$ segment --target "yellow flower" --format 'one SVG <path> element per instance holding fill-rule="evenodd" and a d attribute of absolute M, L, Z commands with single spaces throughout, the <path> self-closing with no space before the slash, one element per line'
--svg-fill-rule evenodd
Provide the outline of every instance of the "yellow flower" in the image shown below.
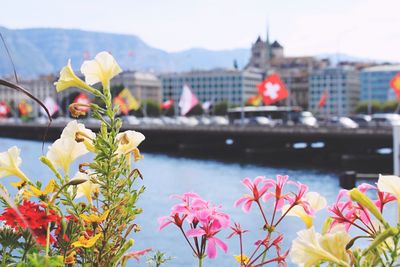
<path fill-rule="evenodd" d="M 304 196 L 303 200 L 309 203 L 311 209 L 315 212 L 321 210 L 326 207 L 327 203 L 326 199 L 316 192 L 309 192 Z M 303 207 L 300 205 L 295 205 L 287 214 L 287 216 L 296 216 L 303 220 L 303 221 L 308 229 L 309 228 L 314 225 L 313 224 L 313 216 L 307 214 Z M 282 213 L 284 214 L 289 209 L 290 205 L 284 205 L 282 209 Z"/>
<path fill-rule="evenodd" d="M 6 151 L 0 153 L 0 178 L 1 178 L 14 175 L 18 177 L 27 182 L 30 182 L 29 178 L 19 169 L 19 166 L 22 162 L 22 160 L 19 155 L 20 155 L 20 149 L 15 146 L 13 146 Z"/>
<path fill-rule="evenodd" d="M 60 72 L 60 77 L 58 81 L 55 84 L 57 92 L 60 92 L 68 88 L 73 87 L 77 87 L 87 91 L 93 94 L 98 94 L 97 90 L 91 87 L 78 77 L 76 75 L 72 69 L 70 60 L 68 60 L 68 62 L 66 66 L 64 66 Z"/>
<path fill-rule="evenodd" d="M 87 223 L 100 223 L 104 221 L 107 217 L 110 211 L 108 210 L 101 215 L 100 216 L 93 214 L 88 215 L 82 214 L 79 216 Z"/>
<path fill-rule="evenodd" d="M 119 74 L 122 70 L 113 57 L 110 53 L 103 51 L 96 55 L 94 60 L 86 61 L 85 60 L 81 67 L 81 71 L 85 76 L 85 80 L 87 84 L 92 85 L 101 82 L 104 88 L 109 88 L 109 84 L 111 79 L 115 76 Z"/>
<path fill-rule="evenodd" d="M 43 191 L 39 189 L 32 185 L 30 186 L 30 190 L 28 191 L 27 189 L 24 193 L 24 196 L 30 198 L 28 197 L 34 196 L 40 198 L 46 197 L 49 194 L 54 192 L 56 187 L 56 183 L 54 179 L 51 179 Z"/>
<path fill-rule="evenodd" d="M 78 240 L 78 241 L 72 243 L 71 245 L 76 248 L 78 247 L 91 248 L 97 241 L 101 236 L 102 234 L 100 233 L 96 235 L 89 239 L 86 239 L 85 236 L 80 236 Z"/>
<path fill-rule="evenodd" d="M 81 156 L 85 155 L 88 151 L 83 143 L 77 143 L 74 139 L 68 138 L 61 138 L 57 140 L 50 146 L 46 156 L 54 165 L 57 168 L 63 169 L 65 174 L 69 174 L 69 168 L 71 163 Z"/>
<path fill-rule="evenodd" d="M 122 133 L 119 133 L 116 137 L 118 144 L 117 153 L 120 154 L 118 155 L 131 153 L 135 151 L 139 145 L 145 138 L 145 137 L 142 133 L 135 131 L 129 130 Z"/>
<path fill-rule="evenodd" d="M 332 229 L 332 231 L 322 236 L 314 231 L 314 227 L 301 231 L 297 233 L 298 237 L 292 242 L 290 256 L 293 262 L 301 266 L 308 267 L 324 262 L 328 262 L 336 264 L 339 266 L 349 266 L 345 247 L 351 238 L 340 224 L 337 228 Z"/>
<path fill-rule="evenodd" d="M 27 183 L 25 182 L 27 181 L 21 180 L 18 182 L 10 182 L 11 186 L 18 188 L 18 190 L 22 189 Z"/>
<path fill-rule="evenodd" d="M 64 259 L 64 263 L 67 264 L 75 264 L 76 262 L 76 253 L 77 252 L 73 251 L 68 254 L 67 255 Z"/>
<path fill-rule="evenodd" d="M 77 194 L 75 198 L 79 198 L 83 196 L 85 196 L 90 203 L 92 203 L 92 194 L 99 192 L 100 188 L 100 185 L 92 182 L 89 175 L 84 173 L 78 172 L 71 181 L 74 180 L 88 180 L 85 182 L 81 183 L 77 185 Z"/>
<path fill-rule="evenodd" d="M 83 142 L 83 143 L 88 151 L 92 151 L 93 153 L 94 149 L 93 141 L 96 137 L 96 134 L 89 129 L 86 128 L 84 124 L 80 123 L 79 124 L 76 120 L 72 120 L 74 121 L 69 122 L 64 129 L 61 135 L 61 138 L 69 138 L 74 140 L 78 142 L 78 143 Z"/>
<path fill-rule="evenodd" d="M 244 266 L 248 264 L 249 263 L 249 259 L 246 255 L 242 254 L 244 255 L 234 255 L 235 260 L 242 265 L 239 266 Z M 241 264 L 244 263 L 244 265 Z"/>

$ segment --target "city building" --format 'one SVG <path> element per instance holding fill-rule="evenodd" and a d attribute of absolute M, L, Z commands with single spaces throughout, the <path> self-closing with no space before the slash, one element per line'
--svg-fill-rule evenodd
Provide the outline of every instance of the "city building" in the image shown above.
<path fill-rule="evenodd" d="M 21 80 L 17 83 L 26 89 L 33 95 L 39 99 L 43 101 L 47 97 L 51 97 L 55 98 L 57 93 L 55 89 L 54 82 L 54 78 L 51 76 L 42 76 L 37 79 L 27 80 Z M 32 106 L 32 113 L 35 117 L 39 115 L 40 106 L 26 95 L 25 94 L 10 88 L 0 85 L 0 100 L 5 101 L 16 108 L 20 102 L 25 101 Z"/>
<path fill-rule="evenodd" d="M 381 66 L 376 66 L 365 68 L 361 71 L 360 76 L 360 95 L 361 101 L 377 101 L 384 102 L 396 98 L 394 91 L 390 87 L 390 81 L 396 74 L 400 72 L 400 65 L 379 65 Z"/>
<path fill-rule="evenodd" d="M 262 81 L 262 73 L 251 71 L 251 69 L 244 70 L 228 69 L 214 69 L 216 70 L 202 71 L 195 71 L 179 73 L 168 73 L 160 75 L 160 79 L 162 80 L 163 94 L 163 99 L 166 100 L 171 99 L 175 100 L 175 106 L 176 110 L 183 87 L 186 83 L 191 88 L 192 92 L 196 95 L 200 102 L 210 101 L 214 104 L 221 101 L 227 101 L 233 105 L 242 105 L 250 97 L 257 94 L 256 85 Z"/>
<path fill-rule="evenodd" d="M 305 110 L 309 110 L 309 95 L 308 97 L 309 89 L 309 77 L 311 72 L 322 69 L 328 66 L 329 62 L 325 60 L 320 60 L 313 57 L 306 56 L 304 57 L 284 57 L 282 53 L 282 57 L 278 57 L 274 58 L 271 62 L 271 72 L 273 71 L 279 73 L 281 77 L 289 91 L 289 96 L 286 100 L 286 105 L 293 106 L 300 106 Z"/>
<path fill-rule="evenodd" d="M 160 103 L 162 99 L 162 90 L 161 81 L 155 74 L 148 72 L 130 71 L 126 71 L 113 78 L 111 81 L 111 86 L 122 85 L 128 88 L 134 97 L 141 101 L 146 100 L 152 100 Z"/>
<path fill-rule="evenodd" d="M 350 66 L 345 66 L 341 67 L 327 68 L 320 70 L 316 70 L 310 75 L 309 82 L 309 104 L 310 110 L 319 115 L 322 116 L 332 115 L 345 116 L 352 114 L 359 100 L 359 91 L 360 93 L 359 84 L 360 84 L 359 77 L 359 72 L 354 68 Z M 319 102 L 324 92 L 327 92 L 326 104 L 321 108 L 318 107 Z"/>
<path fill-rule="evenodd" d="M 285 57 L 284 48 L 276 39 L 273 43 L 270 43 L 268 29 L 267 31 L 266 41 L 263 41 L 260 36 L 257 39 L 251 48 L 251 56 L 246 68 L 258 68 L 263 73 L 264 77 L 273 72 L 278 73 L 281 77 L 289 91 L 289 96 L 283 104 L 300 106 L 306 110 L 309 108 L 308 102 L 309 98 L 308 94 L 309 90 L 309 76 L 311 72 L 328 66 L 329 62 L 326 60 L 320 60 L 314 57 L 307 56 L 301 57 Z"/>

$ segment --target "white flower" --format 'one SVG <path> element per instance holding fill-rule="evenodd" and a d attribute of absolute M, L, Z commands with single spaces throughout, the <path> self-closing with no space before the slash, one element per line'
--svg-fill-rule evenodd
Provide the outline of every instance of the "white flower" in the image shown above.
<path fill-rule="evenodd" d="M 139 145 L 144 139 L 145 141 L 145 137 L 142 133 L 130 130 L 120 133 L 116 136 L 118 143 L 117 153 L 120 154 L 118 155 L 132 153 Z"/>
<path fill-rule="evenodd" d="M 22 160 L 20 157 L 20 149 L 15 146 L 13 146 L 6 151 L 0 153 L 0 178 L 1 178 L 14 175 L 20 178 L 25 181 L 29 182 L 29 180 L 25 174 L 21 171 L 19 167 L 22 162 Z"/>
<path fill-rule="evenodd" d="M 333 231 L 322 236 L 320 234 L 315 232 L 314 227 L 301 231 L 297 233 L 298 237 L 293 241 L 290 254 L 292 261 L 300 266 L 309 267 L 322 262 L 328 262 L 337 264 L 339 266 L 349 266 L 345 247 L 351 238 L 341 225 L 331 230 Z"/>
<path fill-rule="evenodd" d="M 321 210 L 327 206 L 327 202 L 326 199 L 316 192 L 309 192 L 303 197 L 302 201 L 308 202 L 312 211 L 315 212 Z M 303 221 L 308 229 L 309 228 L 313 225 L 313 216 L 307 213 L 301 205 L 297 205 L 290 209 L 290 210 L 287 214 L 287 216 L 294 216 L 298 217 L 303 220 Z M 284 214 L 290 207 L 290 205 L 284 205 L 282 209 L 282 213 Z"/>
<path fill-rule="evenodd" d="M 57 140 L 50 146 L 46 156 L 54 165 L 57 168 L 63 169 L 64 173 L 67 174 L 69 173 L 69 168 L 71 163 L 81 156 L 82 156 L 89 152 L 83 143 L 77 143 L 74 139 L 68 138 L 61 138 Z"/>
<path fill-rule="evenodd" d="M 92 85 L 100 82 L 103 84 L 103 88 L 109 88 L 109 83 L 112 78 L 122 72 L 122 70 L 114 58 L 110 53 L 103 51 L 96 55 L 94 60 L 84 61 L 81 67 L 81 71 L 85 76 L 85 80 L 87 84 Z"/>
<path fill-rule="evenodd" d="M 379 179 L 377 185 L 377 186 L 380 191 L 392 194 L 400 201 L 400 178 L 399 176 L 391 175 L 379 175 Z"/>
<path fill-rule="evenodd" d="M 88 85 L 78 77 L 76 75 L 72 69 L 70 60 L 68 60 L 68 62 L 66 66 L 64 66 L 60 72 L 60 76 L 59 80 L 55 83 L 57 92 L 60 92 L 68 88 L 73 87 L 77 87 L 85 90 L 91 93 L 96 93 L 96 89 L 93 88 Z"/>
<path fill-rule="evenodd" d="M 94 148 L 93 141 L 96 137 L 96 134 L 89 129 L 85 128 L 84 124 L 80 123 L 79 124 L 76 120 L 72 120 L 74 121 L 69 122 L 64 129 L 61 135 L 61 138 L 69 138 L 74 140 L 77 141 L 77 138 L 80 139 L 89 151 L 94 151 Z"/>

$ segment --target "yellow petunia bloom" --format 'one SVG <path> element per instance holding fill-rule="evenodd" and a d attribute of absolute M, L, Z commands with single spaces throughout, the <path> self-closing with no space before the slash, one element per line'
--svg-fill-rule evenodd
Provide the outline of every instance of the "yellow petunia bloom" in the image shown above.
<path fill-rule="evenodd" d="M 0 153 L 0 178 L 6 177 L 9 176 L 16 176 L 27 182 L 30 182 L 29 178 L 19 169 L 19 165 L 22 163 L 22 159 L 20 157 L 20 149 L 15 146 L 13 146 L 6 151 Z"/>
<path fill-rule="evenodd" d="M 77 185 L 77 190 L 76 199 L 85 196 L 90 203 L 92 203 L 92 196 L 94 193 L 98 193 L 100 189 L 100 185 L 92 182 L 89 175 L 85 173 L 77 172 L 73 179 L 70 181 L 77 180 L 86 180 L 86 182 L 81 183 Z"/>
<path fill-rule="evenodd" d="M 55 84 L 57 92 L 60 92 L 66 89 L 71 87 L 75 87 L 80 88 L 93 94 L 98 94 L 97 90 L 91 87 L 78 77 L 77 76 L 74 72 L 71 66 L 71 60 L 68 60 L 68 61 L 67 65 L 63 67 L 60 73 L 60 77 L 58 81 Z"/>
<path fill-rule="evenodd" d="M 45 190 L 41 190 L 32 185 L 30 186 L 30 190 L 26 190 L 24 193 L 24 196 L 29 198 L 30 197 L 34 196 L 40 198 L 46 197 L 49 194 L 55 192 L 56 187 L 56 183 L 54 179 L 51 179 L 47 185 L 44 189 Z"/>
<path fill-rule="evenodd" d="M 79 216 L 87 223 L 100 223 L 104 221 L 107 217 L 110 211 L 108 210 L 101 215 L 100 216 L 93 214 L 88 215 L 82 214 Z"/>
<path fill-rule="evenodd" d="M 242 255 L 234 255 L 234 257 L 237 262 L 241 264 L 241 265 L 240 266 L 244 266 L 248 264 L 250 259 L 245 255 L 244 254 Z M 243 265 L 242 264 L 243 262 L 245 264 Z"/>
<path fill-rule="evenodd" d="M 90 248 L 95 245 L 95 244 L 99 238 L 100 238 L 102 234 L 100 233 L 96 235 L 89 239 L 86 239 L 85 236 L 80 236 L 78 240 L 78 241 L 71 243 L 72 247 L 78 248 L 79 247 Z"/>
<path fill-rule="evenodd" d="M 346 246 L 351 239 L 351 238 L 345 230 L 343 226 L 339 225 L 331 230 L 331 232 L 323 235 L 315 232 L 314 227 L 297 232 L 298 237 L 293 241 L 290 254 L 292 261 L 300 266 L 309 267 L 325 262 L 333 263 L 337 266 L 343 266 L 341 267 L 349 266 L 348 261 L 348 257 L 346 253 Z"/>
<path fill-rule="evenodd" d="M 94 60 L 84 61 L 81 67 L 81 71 L 85 76 L 85 80 L 87 84 L 92 85 L 101 82 L 104 88 L 109 88 L 110 84 L 110 80 L 115 76 L 119 74 L 122 70 L 114 58 L 110 53 L 103 51 L 96 55 Z"/>
<path fill-rule="evenodd" d="M 61 133 L 61 138 L 68 138 L 76 141 L 79 143 L 83 143 L 88 151 L 92 151 L 93 153 L 94 149 L 93 141 L 96 137 L 96 134 L 92 131 L 91 130 L 86 128 L 84 124 L 80 123 L 79 123 L 75 120 L 70 121 L 63 130 L 62 135 Z"/>

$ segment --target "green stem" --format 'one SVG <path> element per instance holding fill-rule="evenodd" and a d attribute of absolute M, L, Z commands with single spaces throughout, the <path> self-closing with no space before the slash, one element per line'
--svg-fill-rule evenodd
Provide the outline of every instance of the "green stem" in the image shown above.
<path fill-rule="evenodd" d="M 2 254 L 2 262 L 1 266 L 6 266 L 6 247 L 3 247 Z"/>
<path fill-rule="evenodd" d="M 203 257 L 199 256 L 199 260 L 198 267 L 202 267 L 202 263 Z"/>

